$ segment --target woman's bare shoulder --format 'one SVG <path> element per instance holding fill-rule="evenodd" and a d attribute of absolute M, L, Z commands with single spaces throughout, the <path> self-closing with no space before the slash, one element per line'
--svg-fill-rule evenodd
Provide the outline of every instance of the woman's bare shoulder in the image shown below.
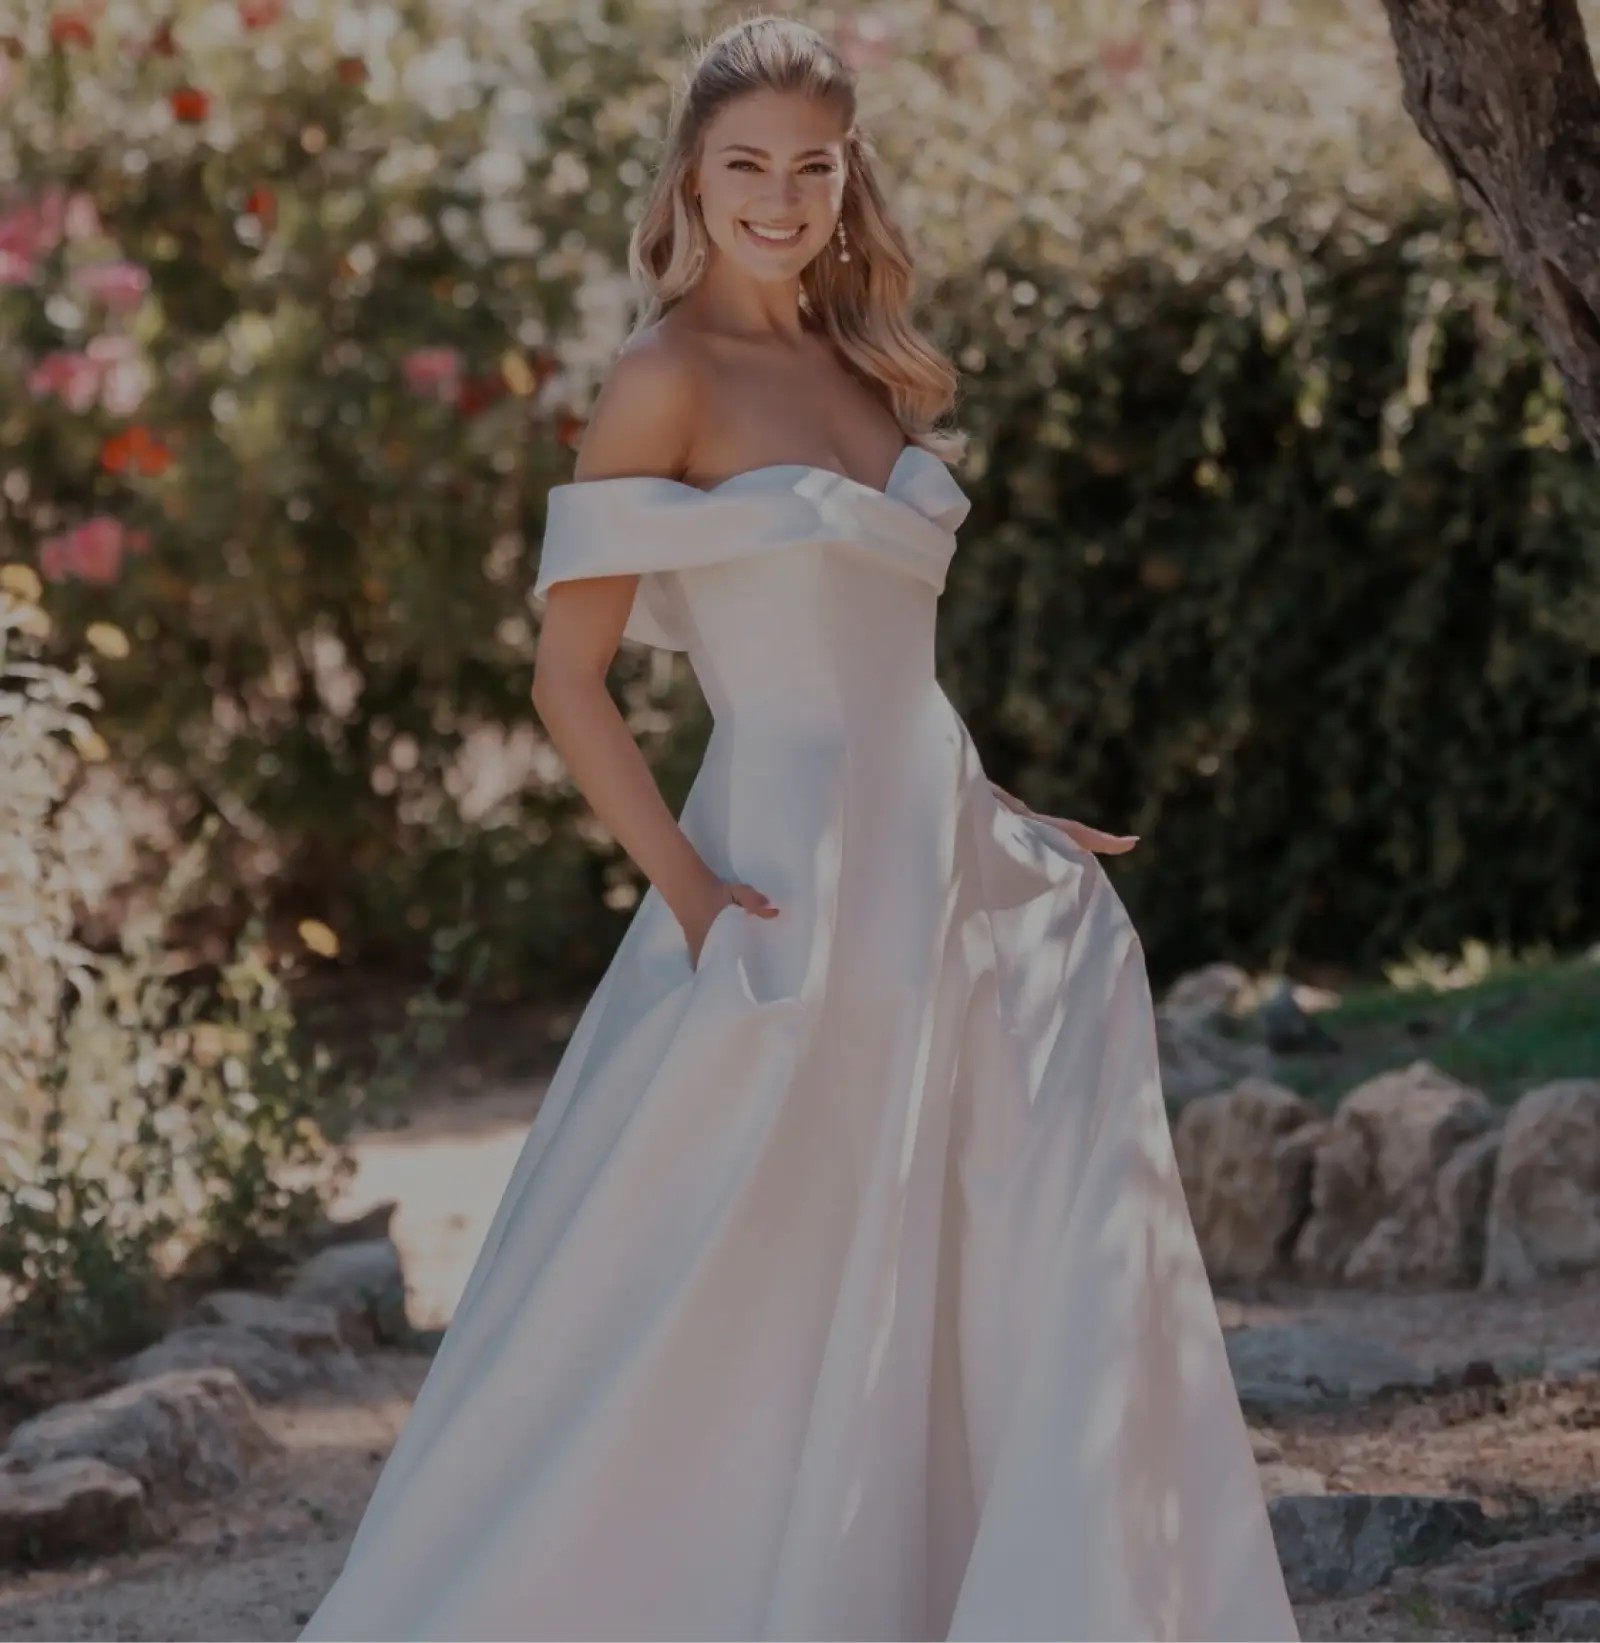
<path fill-rule="evenodd" d="M 579 449 L 575 477 L 582 480 L 635 475 L 678 477 L 687 468 L 702 397 L 704 357 L 692 336 L 658 323 L 631 337 L 610 368 L 592 410 Z"/>

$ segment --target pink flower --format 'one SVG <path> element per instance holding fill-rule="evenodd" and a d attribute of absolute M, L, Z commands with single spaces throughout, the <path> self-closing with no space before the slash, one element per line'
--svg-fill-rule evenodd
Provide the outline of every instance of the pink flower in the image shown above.
<path fill-rule="evenodd" d="M 117 261 L 85 266 L 74 273 L 75 283 L 87 297 L 101 302 L 113 312 L 124 313 L 137 309 L 151 285 L 147 269 L 133 263 Z"/>
<path fill-rule="evenodd" d="M 72 412 L 82 414 L 98 406 L 118 417 L 130 415 L 142 402 L 149 388 L 150 373 L 133 338 L 107 334 L 91 338 L 84 352 L 55 351 L 39 360 L 29 372 L 26 386 L 35 399 L 56 398 Z"/>
<path fill-rule="evenodd" d="M 32 260 L 17 251 L 0 248 L 0 287 L 18 287 L 31 284 L 36 272 L 36 267 Z"/>
<path fill-rule="evenodd" d="M 79 241 L 93 237 L 101 231 L 98 215 L 92 196 L 81 192 L 69 195 L 61 185 L 53 184 L 35 201 L 29 201 L 0 216 L 0 253 L 9 253 L 31 264 L 56 247 L 64 237 L 70 241 Z"/>
<path fill-rule="evenodd" d="M 31 262 L 51 250 L 59 237 L 59 233 L 52 233 L 39 207 L 30 203 L 17 208 L 0 217 L 0 252 L 7 252 Z"/>
<path fill-rule="evenodd" d="M 89 583 L 104 585 L 114 582 L 119 575 L 124 553 L 135 546 L 120 522 L 111 516 L 99 515 L 64 533 L 45 539 L 40 546 L 40 571 L 47 580 L 58 581 L 73 578 Z"/>
<path fill-rule="evenodd" d="M 99 399 L 102 382 L 102 367 L 86 354 L 58 351 L 45 356 L 31 370 L 28 377 L 28 391 L 37 399 L 56 397 L 73 413 L 83 413 L 93 408 Z"/>
<path fill-rule="evenodd" d="M 460 351 L 452 347 L 437 346 L 417 349 L 406 356 L 401 365 L 407 384 L 413 392 L 439 399 L 442 403 L 454 404 L 460 396 L 462 361 Z"/>
<path fill-rule="evenodd" d="M 86 351 L 100 373 L 99 397 L 102 408 L 113 416 L 124 417 L 132 414 L 142 402 L 150 386 L 150 372 L 133 337 L 105 334 L 90 339 Z"/>

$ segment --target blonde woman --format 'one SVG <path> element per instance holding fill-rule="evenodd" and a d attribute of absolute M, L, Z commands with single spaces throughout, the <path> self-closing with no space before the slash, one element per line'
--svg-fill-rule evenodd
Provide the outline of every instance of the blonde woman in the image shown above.
<path fill-rule="evenodd" d="M 969 502 L 947 465 L 956 376 L 908 317 L 913 258 L 880 189 L 845 65 L 810 28 L 758 17 L 718 36 L 695 60 L 631 253 L 648 304 L 593 408 L 573 482 L 551 492 L 537 593 L 546 604 L 534 683 L 535 706 L 583 794 L 650 883 L 546 1094 L 441 1349 L 308 1638 L 1296 1638 L 1267 1515 L 1169 1140 L 1142 947 L 1097 857 L 1134 841 L 1033 812 L 988 782 L 968 732 L 934 678 L 935 611 Z M 682 814 L 668 809 L 604 684 L 622 638 L 687 653 L 716 723 Z"/>

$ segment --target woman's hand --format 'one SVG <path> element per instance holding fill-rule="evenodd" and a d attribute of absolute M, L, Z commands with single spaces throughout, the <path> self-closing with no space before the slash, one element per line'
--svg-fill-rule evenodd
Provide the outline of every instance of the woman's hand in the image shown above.
<path fill-rule="evenodd" d="M 702 891 L 697 892 L 690 907 L 679 916 L 694 969 L 698 969 L 701 952 L 712 922 L 728 906 L 735 905 L 752 914 L 762 917 L 776 917 L 779 910 L 763 893 L 745 882 L 711 879 Z"/>
<path fill-rule="evenodd" d="M 1049 816 L 1030 810 L 1026 813 L 1034 819 L 1055 827 L 1084 848 L 1097 853 L 1118 854 L 1130 851 L 1139 840 L 1140 835 L 1115 835 L 1078 821 L 1062 817 Z"/>
<path fill-rule="evenodd" d="M 1115 835 L 1069 818 L 1045 815 L 1033 810 L 992 780 L 989 784 L 998 798 L 1016 813 L 1055 827 L 1083 848 L 1099 853 L 1117 854 L 1129 851 L 1139 840 L 1140 835 Z"/>

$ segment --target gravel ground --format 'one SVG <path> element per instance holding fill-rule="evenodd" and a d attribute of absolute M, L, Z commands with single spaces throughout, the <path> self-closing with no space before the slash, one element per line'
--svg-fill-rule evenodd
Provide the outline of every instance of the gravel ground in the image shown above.
<path fill-rule="evenodd" d="M 420 1354 L 385 1350 L 370 1356 L 359 1398 L 329 1392 L 262 1408 L 262 1419 L 284 1446 L 236 1495 L 186 1512 L 160 1546 L 0 1580 L 0 1636 L 10 1639 L 292 1639 L 334 1577 L 376 1475 L 427 1369 Z M 1600 1488 L 1600 1389 L 1595 1382 L 1560 1389 L 1532 1381 L 1435 1395 L 1395 1397 L 1354 1410 L 1326 1411 L 1263 1422 L 1286 1464 L 1314 1468 L 1333 1490 L 1471 1493 L 1491 1516 L 1513 1519 Z M 525 1083 L 426 1108 L 408 1128 L 362 1140 L 346 1209 L 351 1214 L 386 1198 L 399 1202 L 392 1228 L 409 1272 L 412 1320 L 424 1328 L 447 1321 L 521 1144 L 540 1089 Z M 1590 1347 L 1600 1339 L 1600 1283 L 1509 1297 L 1450 1291 L 1377 1296 L 1279 1286 L 1217 1297 L 1224 1324 L 1315 1321 L 1388 1343 L 1432 1367 Z M 1476 1639 L 1500 1636 L 1467 1616 L 1426 1614 L 1381 1594 L 1299 1610 L 1304 1639 Z"/>

